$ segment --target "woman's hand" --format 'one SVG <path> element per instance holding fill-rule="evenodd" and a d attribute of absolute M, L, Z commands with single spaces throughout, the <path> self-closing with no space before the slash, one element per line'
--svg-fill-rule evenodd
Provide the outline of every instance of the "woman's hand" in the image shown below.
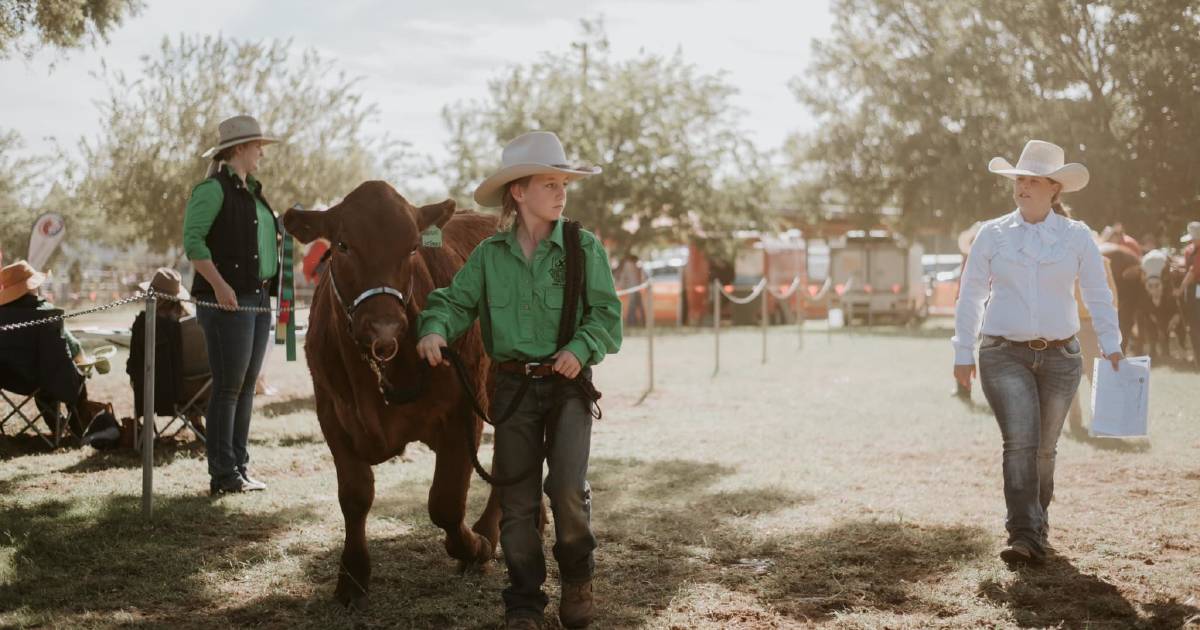
<path fill-rule="evenodd" d="M 1111 362 L 1114 371 L 1119 371 L 1119 365 L 1120 361 L 1124 359 L 1123 354 L 1119 351 L 1106 356 L 1105 358 Z"/>
<path fill-rule="evenodd" d="M 214 287 L 216 298 L 222 309 L 229 311 L 235 310 L 238 306 L 237 296 L 236 293 L 228 283 L 222 281 L 220 284 Z"/>
<path fill-rule="evenodd" d="M 417 352 L 420 358 L 428 362 L 431 367 L 436 367 L 440 365 L 449 365 L 449 361 L 442 356 L 441 348 L 447 347 L 447 342 L 441 335 L 435 334 L 430 334 L 421 338 L 416 347 Z"/>
<path fill-rule="evenodd" d="M 973 364 L 959 365 L 955 364 L 953 370 L 954 378 L 959 384 L 965 388 L 970 388 L 976 371 L 976 366 Z"/>
<path fill-rule="evenodd" d="M 581 371 L 582 367 L 578 359 L 569 351 L 564 349 L 557 352 L 553 358 L 555 359 L 553 367 L 554 371 L 559 374 L 568 379 L 573 379 L 577 377 Z"/>

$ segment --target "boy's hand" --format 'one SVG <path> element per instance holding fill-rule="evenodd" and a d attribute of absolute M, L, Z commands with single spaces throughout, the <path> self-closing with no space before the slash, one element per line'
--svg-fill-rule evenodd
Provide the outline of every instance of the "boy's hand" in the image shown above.
<path fill-rule="evenodd" d="M 449 361 L 442 357 L 441 348 L 447 347 L 447 342 L 441 335 L 435 334 L 430 334 L 420 339 L 416 347 L 417 352 L 420 358 L 428 362 L 431 367 L 436 367 L 440 365 L 449 366 Z"/>
<path fill-rule="evenodd" d="M 582 367 L 578 359 L 569 351 L 564 349 L 557 352 L 553 358 L 555 359 L 553 367 L 554 371 L 566 378 L 573 379 L 577 377 L 581 371 Z"/>

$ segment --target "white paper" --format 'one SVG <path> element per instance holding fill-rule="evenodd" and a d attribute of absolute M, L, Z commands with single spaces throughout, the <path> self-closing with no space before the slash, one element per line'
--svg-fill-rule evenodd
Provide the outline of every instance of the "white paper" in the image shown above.
<path fill-rule="evenodd" d="M 1091 435 L 1096 437 L 1135 438 L 1148 436 L 1148 409 L 1150 378 L 1150 358 L 1146 356 L 1127 358 L 1121 361 L 1119 371 L 1114 371 L 1110 361 L 1099 357 L 1095 360 L 1093 372 L 1092 408 L 1093 414 L 1090 430 Z"/>
<path fill-rule="evenodd" d="M 1200 283 L 1199 283 L 1195 285 L 1195 297 L 1199 299 L 1200 299 Z"/>
<path fill-rule="evenodd" d="M 828 311 L 828 326 L 831 328 L 841 328 L 845 326 L 844 314 L 841 308 L 830 308 Z"/>

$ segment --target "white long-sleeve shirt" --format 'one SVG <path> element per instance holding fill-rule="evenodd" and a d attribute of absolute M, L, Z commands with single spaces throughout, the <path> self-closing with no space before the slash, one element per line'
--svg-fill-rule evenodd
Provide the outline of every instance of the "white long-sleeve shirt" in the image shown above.
<path fill-rule="evenodd" d="M 1081 326 L 1073 288 L 1078 277 L 1083 302 L 1092 317 L 1103 355 L 1120 351 L 1120 334 L 1117 315 L 1101 255 L 1087 225 L 1052 212 L 1039 224 L 1029 224 L 1017 210 L 983 224 L 972 246 L 960 283 L 960 292 L 956 310 L 955 335 L 952 339 L 957 365 L 974 365 L 974 349 L 980 333 L 1016 341 L 1067 339 L 1076 334 Z"/>

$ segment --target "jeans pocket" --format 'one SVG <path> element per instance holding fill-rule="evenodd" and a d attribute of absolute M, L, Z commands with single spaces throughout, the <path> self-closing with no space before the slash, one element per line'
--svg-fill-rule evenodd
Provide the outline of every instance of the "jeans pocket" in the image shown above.
<path fill-rule="evenodd" d="M 1077 338 L 1073 338 L 1071 341 L 1064 345 L 1059 347 L 1060 352 L 1067 358 L 1072 359 L 1077 359 L 1082 357 L 1082 350 L 1080 342 Z"/>

